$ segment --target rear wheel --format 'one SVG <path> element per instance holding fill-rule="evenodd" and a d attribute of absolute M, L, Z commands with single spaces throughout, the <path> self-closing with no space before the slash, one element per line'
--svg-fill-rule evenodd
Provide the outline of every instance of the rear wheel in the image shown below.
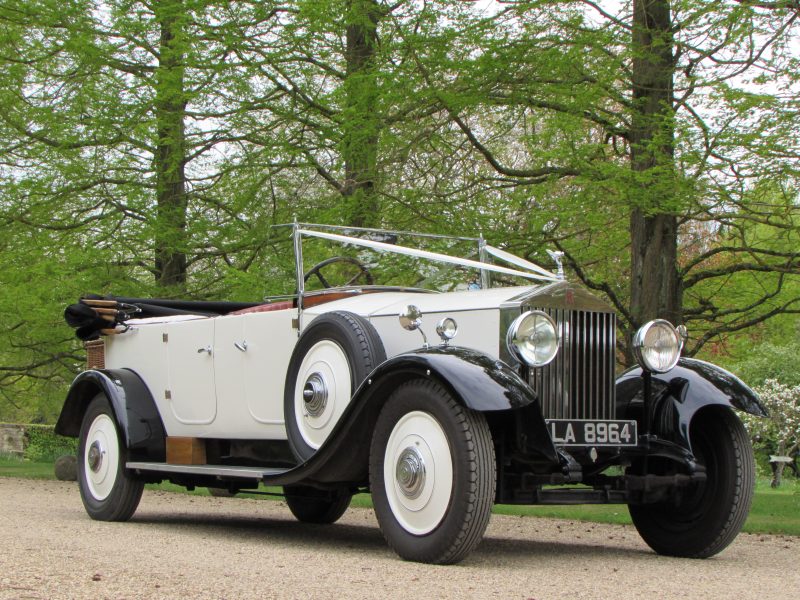
<path fill-rule="evenodd" d="M 684 493 L 678 503 L 667 502 L 628 506 L 634 524 L 645 542 L 659 554 L 697 558 L 705 558 L 716 554 L 729 545 L 738 534 L 748 514 L 752 498 L 755 479 L 753 452 L 745 428 L 733 412 L 712 410 L 700 415 L 693 421 L 690 433 L 693 453 L 697 459 L 706 469 L 707 480 Z"/>
<path fill-rule="evenodd" d="M 129 519 L 135 511 L 141 498 L 144 484 L 133 476 L 125 467 L 127 459 L 127 452 L 117 426 L 115 416 L 108 401 L 104 395 L 98 394 L 89 404 L 81 425 L 77 462 L 79 487 L 83 503 L 87 512 L 93 519 L 105 521 L 124 521 Z"/>
<path fill-rule="evenodd" d="M 350 505 L 352 494 L 342 490 L 323 490 L 307 486 L 285 486 L 284 491 L 286 503 L 294 516 L 301 522 L 320 524 L 330 524 L 336 522 L 344 513 Z"/>
<path fill-rule="evenodd" d="M 404 384 L 393 393 L 380 413 L 372 439 L 370 455 L 370 483 L 376 514 L 382 531 L 390 546 L 404 559 L 422 562 L 448 564 L 460 561 L 479 544 L 488 523 L 495 492 L 495 457 L 490 431 L 483 415 L 463 407 L 442 387 L 430 381 L 418 380 Z"/>
<path fill-rule="evenodd" d="M 208 491 L 211 496 L 216 497 L 224 498 L 235 497 L 237 492 L 226 488 L 207 487 Z"/>

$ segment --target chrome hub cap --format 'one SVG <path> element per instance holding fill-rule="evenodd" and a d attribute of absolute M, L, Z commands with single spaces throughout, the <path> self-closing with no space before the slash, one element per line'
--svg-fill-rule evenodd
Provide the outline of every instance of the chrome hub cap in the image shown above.
<path fill-rule="evenodd" d="M 99 441 L 94 441 L 91 445 L 88 451 L 87 464 L 91 471 L 98 473 L 101 469 L 105 453 Z"/>
<path fill-rule="evenodd" d="M 111 494 L 120 473 L 120 447 L 115 423 L 108 414 L 100 414 L 94 420 L 87 431 L 82 459 L 83 467 L 82 482 L 86 485 L 86 490 L 96 501 L 103 501 Z"/>
<path fill-rule="evenodd" d="M 447 436 L 439 422 L 429 412 L 413 411 L 402 416 L 394 426 L 387 441 L 383 463 L 384 488 L 392 514 L 402 528 L 412 535 L 424 535 L 431 532 L 441 523 L 448 511 L 454 482 L 452 454 Z"/>
<path fill-rule="evenodd" d="M 315 344 L 309 349 L 300 366 L 294 388 L 294 418 L 303 441 L 311 448 L 316 450 L 323 444 L 336 425 L 349 402 L 352 394 L 351 377 L 351 368 L 346 354 L 339 344 L 331 340 L 323 339 Z"/>
<path fill-rule="evenodd" d="M 409 499 L 415 499 L 419 497 L 424 487 L 426 473 L 424 459 L 415 447 L 407 447 L 401 454 L 397 462 L 396 469 L 396 477 L 401 492 Z"/>
<path fill-rule="evenodd" d="M 315 371 L 306 381 L 302 392 L 305 409 L 308 415 L 312 417 L 318 417 L 324 412 L 328 398 L 328 390 L 324 379 L 321 373 Z"/>

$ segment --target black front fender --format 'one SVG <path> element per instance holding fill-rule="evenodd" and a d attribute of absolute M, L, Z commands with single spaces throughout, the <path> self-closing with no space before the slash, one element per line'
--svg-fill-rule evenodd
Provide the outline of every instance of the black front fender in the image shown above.
<path fill-rule="evenodd" d="M 395 356 L 381 364 L 370 376 L 367 388 L 380 384 L 387 379 L 397 378 L 402 373 L 437 379 L 446 386 L 470 409 L 483 412 L 523 408 L 538 401 L 536 394 L 507 363 L 474 350 L 457 347 L 436 347 L 411 352 Z M 356 394 L 369 392 L 363 387 Z"/>
<path fill-rule="evenodd" d="M 456 347 L 438 347 L 419 350 L 395 356 L 378 366 L 359 387 L 328 439 L 308 461 L 283 475 L 268 479 L 271 484 L 285 485 L 303 481 L 320 483 L 337 482 L 351 482 L 364 483 L 367 479 L 367 465 L 373 429 L 381 409 L 393 390 L 403 383 L 412 379 L 430 379 L 447 388 L 460 403 L 473 410 L 490 413 L 525 409 L 525 431 L 526 449 L 538 452 L 557 462 L 557 454 L 546 428 L 535 392 L 504 362 L 473 350 Z"/>
<path fill-rule="evenodd" d="M 761 403 L 758 395 L 735 375 L 713 364 L 691 358 L 682 358 L 676 367 L 665 374 L 652 374 L 652 386 L 654 413 L 653 427 L 656 434 L 690 450 L 689 431 L 694 414 L 709 406 L 720 406 L 743 411 L 758 416 L 767 416 L 767 412 Z M 643 404 L 643 391 L 642 368 L 634 367 L 624 372 L 616 381 L 617 418 L 633 418 L 641 420 Z"/>
<path fill-rule="evenodd" d="M 103 393 L 110 402 L 127 448 L 132 451 L 131 456 L 151 460 L 165 460 L 165 431 L 150 391 L 139 376 L 133 371 L 127 369 L 89 370 L 80 373 L 72 383 L 54 431 L 63 436 L 75 437 L 79 435 L 83 416 L 90 401 L 99 393 Z"/>

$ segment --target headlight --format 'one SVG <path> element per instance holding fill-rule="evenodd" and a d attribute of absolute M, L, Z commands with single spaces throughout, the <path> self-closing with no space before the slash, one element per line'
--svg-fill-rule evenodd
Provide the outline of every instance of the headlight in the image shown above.
<path fill-rule="evenodd" d="M 553 360 L 557 353 L 559 340 L 556 325 L 552 318 L 540 311 L 528 311 L 516 318 L 509 328 L 507 335 L 507 345 L 512 355 L 531 366 L 538 367 L 544 366 Z"/>
<path fill-rule="evenodd" d="M 446 343 L 457 335 L 458 329 L 456 321 L 453 318 L 447 317 L 441 320 L 440 320 L 436 327 L 436 331 L 444 343 Z"/>
<path fill-rule="evenodd" d="M 667 320 L 657 319 L 647 323 L 638 330 L 633 340 L 634 355 L 641 366 L 646 370 L 658 373 L 663 373 L 669 371 L 677 364 L 682 347 L 682 340 L 677 330 Z"/>

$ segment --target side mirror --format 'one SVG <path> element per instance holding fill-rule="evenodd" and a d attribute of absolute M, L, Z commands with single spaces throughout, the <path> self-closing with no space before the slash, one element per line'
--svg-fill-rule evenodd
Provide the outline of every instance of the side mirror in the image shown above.
<path fill-rule="evenodd" d="M 400 324 L 405 330 L 412 331 L 420 329 L 422 324 L 422 314 L 419 308 L 414 305 L 408 305 L 404 310 L 400 312 L 399 317 Z"/>
<path fill-rule="evenodd" d="M 427 349 L 429 347 L 427 338 L 421 328 L 422 326 L 422 314 L 419 308 L 414 305 L 408 305 L 404 310 L 400 312 L 399 317 L 400 325 L 405 329 L 409 331 L 419 331 L 423 338 L 423 347 Z"/>

